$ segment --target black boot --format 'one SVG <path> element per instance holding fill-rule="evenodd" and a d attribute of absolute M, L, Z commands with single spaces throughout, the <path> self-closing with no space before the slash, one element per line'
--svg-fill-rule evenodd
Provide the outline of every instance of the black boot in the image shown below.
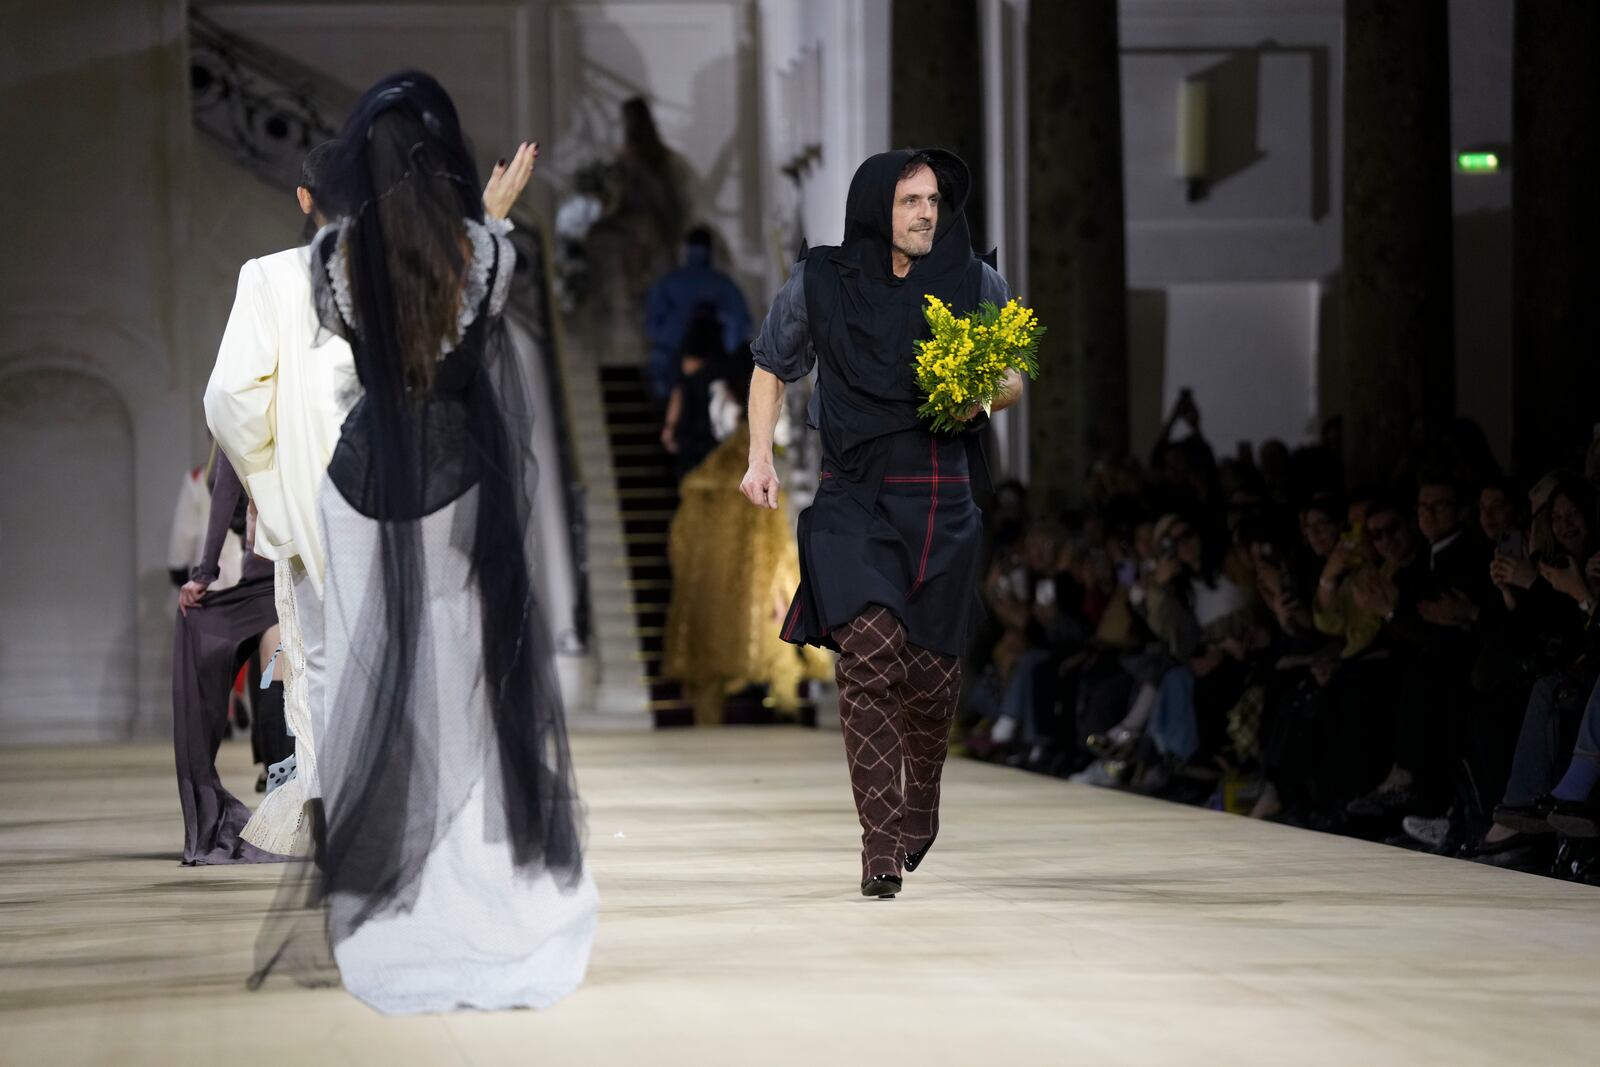
<path fill-rule="evenodd" d="M 918 849 L 907 854 L 904 864 L 904 870 L 909 873 L 914 871 L 918 868 L 937 838 L 937 828 L 933 835 Z"/>
<path fill-rule="evenodd" d="M 892 899 L 902 888 L 903 882 L 900 877 L 892 875 L 876 875 L 864 879 L 861 884 L 861 892 L 863 896 L 884 899 Z"/>

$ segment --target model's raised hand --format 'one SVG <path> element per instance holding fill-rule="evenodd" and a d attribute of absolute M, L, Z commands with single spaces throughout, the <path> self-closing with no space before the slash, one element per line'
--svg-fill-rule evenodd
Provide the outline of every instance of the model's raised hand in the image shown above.
<path fill-rule="evenodd" d="M 485 187 L 483 198 L 486 213 L 496 218 L 506 218 L 533 174 L 539 153 L 538 142 L 523 142 L 510 160 L 501 159 L 495 166 Z"/>

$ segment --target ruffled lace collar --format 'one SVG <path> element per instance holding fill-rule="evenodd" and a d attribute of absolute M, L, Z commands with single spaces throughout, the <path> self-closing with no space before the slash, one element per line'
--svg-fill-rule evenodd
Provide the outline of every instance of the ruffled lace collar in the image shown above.
<path fill-rule="evenodd" d="M 492 317 L 504 311 L 515 264 L 515 250 L 509 239 L 513 226 L 510 220 L 491 217 L 482 222 L 470 218 L 462 220 L 473 251 L 458 307 L 456 336 L 441 340 L 439 359 L 449 355 L 476 320 L 487 299 L 487 314 Z M 336 234 L 336 244 L 331 254 L 323 257 L 322 266 L 339 315 L 353 333 L 359 333 L 350 282 L 347 246 L 350 222 L 346 219 L 323 228 L 314 240 L 314 246 L 320 248 L 325 237 Z"/>

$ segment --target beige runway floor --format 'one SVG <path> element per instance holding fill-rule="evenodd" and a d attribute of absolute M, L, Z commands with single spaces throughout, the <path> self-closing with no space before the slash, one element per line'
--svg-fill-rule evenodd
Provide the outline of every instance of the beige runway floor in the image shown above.
<path fill-rule="evenodd" d="M 23 1064 L 646 1064 L 851 1065 L 1168 1064 L 1172 1065 L 1577 1064 L 1600 1061 L 1600 890 L 1219 815 L 961 761 L 948 768 L 942 839 L 900 899 L 878 903 L 857 896 L 856 832 L 838 736 L 779 727 L 761 730 L 577 736 L 574 747 L 589 812 L 590 858 L 604 904 L 588 985 L 553 1011 L 384 1019 L 339 990 L 243 989 L 253 938 L 276 877 L 271 867 L 181 869 L 175 860 L 182 834 L 168 748 L 155 745 L 0 751 L 0 1062 Z M 242 797 L 253 797 L 246 745 L 224 746 L 224 774 Z"/>

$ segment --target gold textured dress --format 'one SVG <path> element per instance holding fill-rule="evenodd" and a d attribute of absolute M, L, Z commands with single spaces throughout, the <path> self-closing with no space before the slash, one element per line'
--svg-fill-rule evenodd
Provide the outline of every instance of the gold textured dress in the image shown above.
<path fill-rule="evenodd" d="M 775 707 L 792 712 L 798 703 L 797 688 L 801 681 L 832 676 L 832 655 L 821 649 L 785 644 L 779 634 L 783 614 L 799 582 L 799 559 L 787 511 L 787 495 L 781 493 L 777 510 L 751 505 L 738 490 L 746 468 L 749 439 L 744 423 L 680 484 L 681 503 L 670 528 L 669 551 L 674 580 L 664 643 L 664 674 L 682 682 L 694 704 L 696 725 L 720 724 L 724 696 L 754 683 L 767 685 Z"/>

